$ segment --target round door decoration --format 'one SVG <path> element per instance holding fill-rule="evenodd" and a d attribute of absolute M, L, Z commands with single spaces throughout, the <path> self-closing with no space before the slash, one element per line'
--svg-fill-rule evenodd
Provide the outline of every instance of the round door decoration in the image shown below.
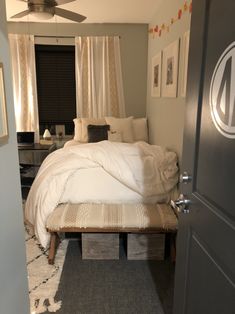
<path fill-rule="evenodd" d="M 229 45 L 225 51 L 224 51 L 216 65 L 212 78 L 210 88 L 210 109 L 213 122 L 218 131 L 224 136 L 228 138 L 235 138 L 235 41 Z"/>

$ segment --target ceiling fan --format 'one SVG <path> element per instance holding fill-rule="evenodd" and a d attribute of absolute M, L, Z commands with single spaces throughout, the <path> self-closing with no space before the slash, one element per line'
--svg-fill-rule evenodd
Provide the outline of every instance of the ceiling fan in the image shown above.
<path fill-rule="evenodd" d="M 17 14 L 11 17 L 12 18 L 20 18 L 25 16 L 29 14 L 33 15 L 38 18 L 44 20 L 52 18 L 55 15 L 71 20 L 77 22 L 81 22 L 86 19 L 86 17 L 74 12 L 62 9 L 57 7 L 57 6 L 71 2 L 76 1 L 74 0 L 17 0 L 20 1 L 27 2 L 28 6 L 28 9 Z"/>

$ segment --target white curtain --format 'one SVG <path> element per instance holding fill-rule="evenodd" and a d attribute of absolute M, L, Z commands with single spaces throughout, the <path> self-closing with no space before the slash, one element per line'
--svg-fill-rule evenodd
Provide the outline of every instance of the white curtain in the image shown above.
<path fill-rule="evenodd" d="M 84 117 L 100 118 L 101 117 L 108 116 L 125 117 L 125 108 L 121 67 L 120 46 L 120 41 L 119 37 L 100 37 L 76 37 L 75 40 L 76 62 L 76 78 L 77 110 L 77 116 Z"/>
<path fill-rule="evenodd" d="M 35 142 L 39 142 L 39 130 L 38 107 L 37 95 L 36 80 L 35 57 L 34 38 L 32 35 L 18 34 L 9 34 L 9 40 L 11 53 L 12 65 L 13 79 L 14 101 L 15 110 L 16 126 L 16 131 L 35 131 Z"/>

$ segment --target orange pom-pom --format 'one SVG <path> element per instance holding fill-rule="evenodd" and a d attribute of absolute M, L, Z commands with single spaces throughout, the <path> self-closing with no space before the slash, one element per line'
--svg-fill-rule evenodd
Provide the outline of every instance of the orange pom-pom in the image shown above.
<path fill-rule="evenodd" d="M 158 30 L 158 25 L 156 25 L 154 29 L 154 33 L 155 31 L 157 34 Z"/>
<path fill-rule="evenodd" d="M 188 9 L 188 5 L 186 1 L 184 4 L 184 11 L 187 11 Z"/>
<path fill-rule="evenodd" d="M 178 19 L 181 19 L 182 15 L 182 11 L 181 8 L 178 12 Z"/>
<path fill-rule="evenodd" d="M 192 13 L 192 1 L 189 6 L 189 12 Z"/>

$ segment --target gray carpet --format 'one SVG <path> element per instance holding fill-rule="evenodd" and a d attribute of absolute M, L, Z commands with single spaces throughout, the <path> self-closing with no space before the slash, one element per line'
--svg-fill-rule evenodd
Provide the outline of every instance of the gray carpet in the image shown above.
<path fill-rule="evenodd" d="M 79 241 L 72 240 L 69 244 L 59 287 L 56 296 L 56 300 L 62 300 L 62 307 L 56 314 L 154 314 L 162 314 L 164 309 L 164 314 L 172 314 L 172 309 L 173 288 L 174 270 L 174 266 L 171 262 L 151 261 L 127 261 L 124 250 L 120 251 L 121 259 L 114 261 L 82 260 Z"/>

